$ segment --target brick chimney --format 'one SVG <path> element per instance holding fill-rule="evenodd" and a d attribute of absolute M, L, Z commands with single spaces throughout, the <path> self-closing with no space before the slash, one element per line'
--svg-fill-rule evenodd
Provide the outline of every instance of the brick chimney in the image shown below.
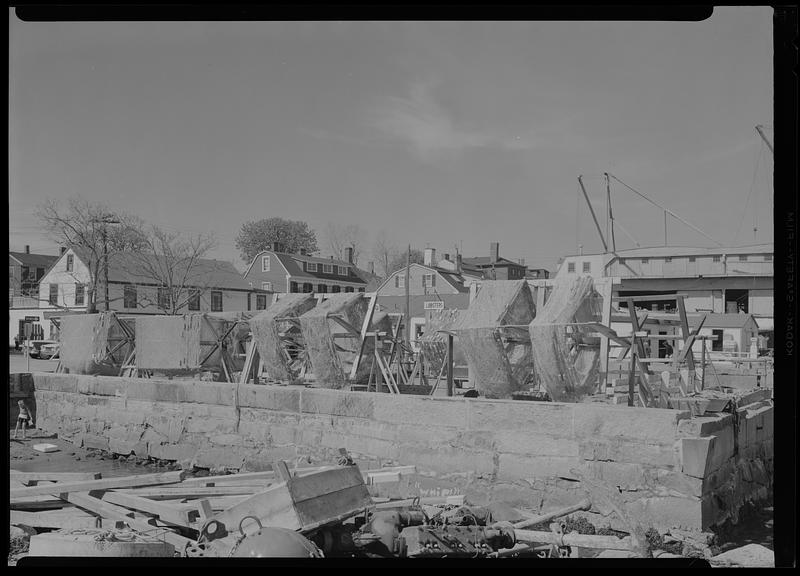
<path fill-rule="evenodd" d="M 499 259 L 499 242 L 491 242 L 490 245 L 490 263 L 496 263 Z"/>
<path fill-rule="evenodd" d="M 437 265 L 436 256 L 436 250 L 433 248 L 426 248 L 424 252 L 424 265 L 432 267 Z"/>
<path fill-rule="evenodd" d="M 459 252 L 456 257 L 456 273 L 461 275 L 462 271 L 462 256 Z"/>
<path fill-rule="evenodd" d="M 345 259 L 348 263 L 353 264 L 353 248 L 351 247 L 346 247 L 345 250 Z"/>
<path fill-rule="evenodd" d="M 25 245 L 25 252 L 26 254 L 30 254 L 30 245 Z"/>

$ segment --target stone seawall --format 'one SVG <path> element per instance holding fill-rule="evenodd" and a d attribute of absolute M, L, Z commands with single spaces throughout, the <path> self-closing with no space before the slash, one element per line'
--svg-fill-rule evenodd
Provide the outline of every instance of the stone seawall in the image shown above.
<path fill-rule="evenodd" d="M 364 466 L 417 465 L 415 488 L 424 495 L 463 493 L 476 503 L 500 500 L 544 511 L 580 500 L 595 482 L 608 487 L 614 501 L 638 522 L 661 529 L 703 530 L 735 516 L 744 501 L 766 497 L 772 484 L 773 408 L 764 394 L 755 393 L 737 413 L 698 418 L 682 411 L 604 405 L 409 396 L 279 386 L 35 373 L 34 378 L 39 427 L 85 447 L 170 460 L 213 469 L 261 470 L 269 467 L 274 459 L 330 462 L 343 446 Z M 595 509 L 610 525 L 619 525 L 606 498 L 595 498 Z"/>

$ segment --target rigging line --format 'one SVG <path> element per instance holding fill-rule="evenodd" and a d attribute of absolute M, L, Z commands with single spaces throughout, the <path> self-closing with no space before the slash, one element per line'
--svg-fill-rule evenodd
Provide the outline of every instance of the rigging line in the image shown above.
<path fill-rule="evenodd" d="M 755 185 L 757 173 L 764 147 L 764 142 L 761 141 L 753 173 L 753 178 L 746 202 L 745 203 L 740 221 L 735 233 L 733 244 L 736 244 L 747 210 Z"/>
<path fill-rule="evenodd" d="M 620 228 L 625 235 L 637 246 L 635 247 L 640 247 L 640 243 L 622 226 L 618 220 L 615 221 L 615 226 Z"/>
<path fill-rule="evenodd" d="M 609 173 L 609 175 L 621 184 L 639 196 L 668 213 L 689 227 L 720 246 L 724 246 L 722 244 L 695 226 L 691 224 L 670 210 L 660 205 L 651 199 L 622 181 L 614 175 Z"/>

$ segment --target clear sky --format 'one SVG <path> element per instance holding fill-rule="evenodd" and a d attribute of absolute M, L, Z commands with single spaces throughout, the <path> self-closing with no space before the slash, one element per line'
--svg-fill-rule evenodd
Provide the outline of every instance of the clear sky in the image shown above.
<path fill-rule="evenodd" d="M 399 245 L 430 246 L 447 253 L 459 242 L 466 256 L 488 255 L 489 242 L 499 241 L 501 255 L 552 270 L 559 255 L 602 250 L 577 182 L 581 173 L 605 231 L 605 171 L 610 172 L 728 246 L 772 242 L 772 158 L 753 128 L 760 123 L 773 138 L 772 8 L 764 7 L 718 7 L 709 20 L 698 22 L 102 22 L 28 23 L 10 13 L 9 248 L 56 254 L 57 248 L 40 233 L 33 211 L 43 199 L 81 194 L 178 232 L 215 231 L 221 244 L 213 255 L 243 267 L 233 240 L 244 221 L 276 216 L 307 221 L 317 232 L 321 248 L 326 223 L 359 224 L 367 233 L 366 252 L 380 229 Z M 616 220 L 643 246 L 663 244 L 663 213 L 612 181 L 612 204 Z M 669 244 L 710 246 L 709 240 L 670 218 Z M 633 247 L 633 242 L 618 229 L 618 248 Z"/>

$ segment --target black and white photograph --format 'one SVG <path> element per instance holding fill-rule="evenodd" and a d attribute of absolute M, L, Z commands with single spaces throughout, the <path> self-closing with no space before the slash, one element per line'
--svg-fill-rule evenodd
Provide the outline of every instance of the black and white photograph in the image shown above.
<path fill-rule="evenodd" d="M 224 10 L 116 18 L 64 5 L 53 11 L 9 7 L 9 532 L 8 566 L 170 558 L 170 567 L 202 560 L 368 558 L 529 558 L 644 566 L 781 567 L 774 518 L 783 501 L 776 490 L 777 399 L 788 381 L 775 366 L 794 351 L 780 300 L 786 230 L 776 217 L 776 67 L 776 28 L 787 14 L 771 6 L 715 6 L 685 18 L 596 17 L 498 16 L 351 14 L 263 16 Z"/>

